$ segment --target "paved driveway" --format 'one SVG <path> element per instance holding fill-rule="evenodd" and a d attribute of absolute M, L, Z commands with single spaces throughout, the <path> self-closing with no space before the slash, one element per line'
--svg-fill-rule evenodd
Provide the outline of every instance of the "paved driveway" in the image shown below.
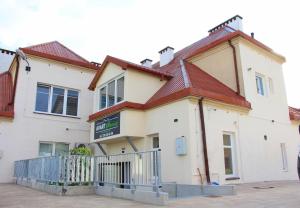
<path fill-rule="evenodd" d="M 194 197 L 182 199 L 170 200 L 166 207 L 185 207 L 210 208 L 220 207 L 224 208 L 228 207 L 251 208 L 280 208 L 284 207 L 293 208 L 300 208 L 300 182 L 272 182 L 237 185 L 238 194 L 234 196 L 214 197 Z M 152 206 L 125 200 L 108 198 L 94 195 L 88 196 L 66 196 L 64 197 L 51 195 L 24 187 L 11 184 L 0 184 L 0 207 L 7 208 L 61 208 L 65 207 L 74 208 L 107 208 L 112 207 L 116 208 L 121 207 L 155 207 Z M 258 189 L 252 187 L 254 187 L 261 187 Z M 275 187 L 273 188 L 266 188 L 268 187 Z"/>

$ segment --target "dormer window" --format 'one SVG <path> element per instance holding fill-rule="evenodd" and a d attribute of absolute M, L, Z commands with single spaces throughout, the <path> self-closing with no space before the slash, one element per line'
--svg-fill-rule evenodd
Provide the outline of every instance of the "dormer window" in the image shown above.
<path fill-rule="evenodd" d="M 107 83 L 101 86 L 100 89 L 99 110 L 101 110 L 110 107 L 119 103 L 123 101 L 124 99 L 124 77 L 119 77 L 115 79 L 110 81 Z"/>

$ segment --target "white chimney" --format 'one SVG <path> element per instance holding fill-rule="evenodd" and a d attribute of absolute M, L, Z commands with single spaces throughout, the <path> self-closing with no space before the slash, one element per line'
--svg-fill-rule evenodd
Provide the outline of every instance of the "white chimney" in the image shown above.
<path fill-rule="evenodd" d="M 152 64 L 152 60 L 145 58 L 147 59 L 145 59 L 140 62 L 142 66 L 143 66 L 151 68 L 152 66 L 151 62 Z"/>
<path fill-rule="evenodd" d="M 228 26 L 234 29 L 234 30 L 238 30 L 242 31 L 243 30 L 242 19 L 244 18 L 240 17 L 242 16 L 236 15 L 235 16 L 229 19 L 224 22 L 213 28 L 208 31 L 210 34 L 225 27 L 226 26 Z"/>
<path fill-rule="evenodd" d="M 174 48 L 173 48 L 169 46 L 167 46 L 167 47 L 159 51 L 160 55 L 160 67 L 161 67 L 169 63 L 173 60 L 174 56 Z"/>

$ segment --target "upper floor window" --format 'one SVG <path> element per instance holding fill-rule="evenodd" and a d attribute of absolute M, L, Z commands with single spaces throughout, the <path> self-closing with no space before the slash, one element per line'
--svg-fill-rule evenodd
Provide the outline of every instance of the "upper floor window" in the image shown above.
<path fill-rule="evenodd" d="M 265 90 L 264 77 L 258 74 L 256 74 L 256 81 L 257 93 L 263 96 L 266 94 Z"/>
<path fill-rule="evenodd" d="M 79 91 L 75 90 L 58 87 L 49 85 L 42 84 L 38 84 L 37 87 L 36 102 L 35 107 L 35 111 L 39 112 L 43 112 L 53 114 L 72 116 L 77 116 L 78 114 Z"/>
<path fill-rule="evenodd" d="M 124 100 L 124 77 L 122 77 L 113 80 L 102 86 L 100 89 L 99 109 L 103 109 L 109 107 L 110 107 Z"/>

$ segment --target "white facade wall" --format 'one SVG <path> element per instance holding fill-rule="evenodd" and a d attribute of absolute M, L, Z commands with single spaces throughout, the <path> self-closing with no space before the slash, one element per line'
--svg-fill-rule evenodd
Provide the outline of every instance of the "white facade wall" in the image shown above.
<path fill-rule="evenodd" d="M 15 118 L 11 120 L 0 118 L 0 148 L 3 152 L 3 156 L 0 160 L 0 182 L 12 182 L 13 170 L 13 162 L 18 160 L 38 157 L 39 151 L 39 141 L 60 142 L 69 143 L 72 149 L 75 143 L 89 143 L 89 136 L 90 126 L 87 122 L 88 118 L 92 111 L 93 94 L 87 88 L 93 78 L 95 71 L 48 60 L 34 57 L 30 57 L 29 62 L 32 70 L 28 74 L 25 70 L 25 62 L 21 60 L 17 85 L 15 103 Z M 78 118 L 74 118 L 34 113 L 37 87 L 37 82 L 79 90 L 79 109 Z"/>

